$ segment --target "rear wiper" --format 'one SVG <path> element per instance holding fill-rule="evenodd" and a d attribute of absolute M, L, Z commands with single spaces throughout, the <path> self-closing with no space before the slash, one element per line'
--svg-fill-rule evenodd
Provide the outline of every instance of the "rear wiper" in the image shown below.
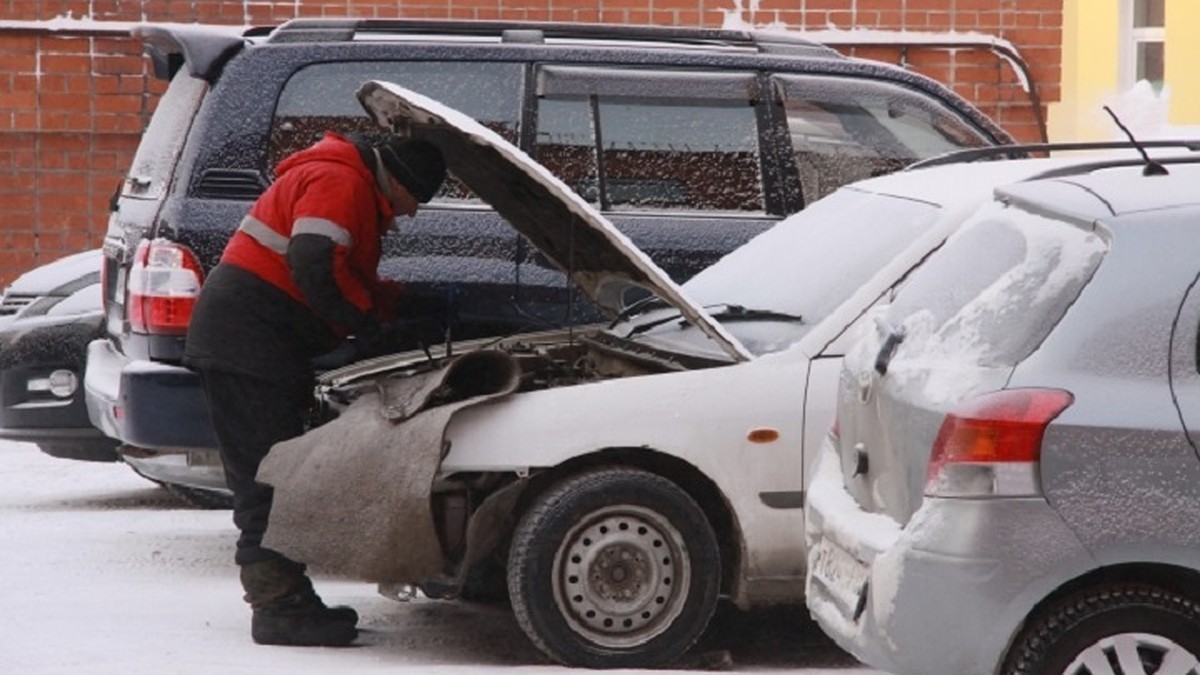
<path fill-rule="evenodd" d="M 881 376 L 886 375 L 891 360 L 899 346 L 906 337 L 906 330 L 901 326 L 895 326 L 890 323 L 880 316 L 876 316 L 875 321 L 878 327 L 884 334 L 885 338 L 875 359 L 874 368 Z"/>
<path fill-rule="evenodd" d="M 780 312 L 772 310 L 749 309 L 739 304 L 719 303 L 712 305 L 705 306 L 704 309 L 723 307 L 721 311 L 709 314 L 711 317 L 720 321 L 772 321 L 803 322 L 802 316 Z M 633 327 L 624 337 L 628 338 L 647 331 L 658 326 L 680 319 L 682 313 L 676 312 L 668 316 Z M 685 324 L 687 320 L 683 320 L 680 324 Z"/>

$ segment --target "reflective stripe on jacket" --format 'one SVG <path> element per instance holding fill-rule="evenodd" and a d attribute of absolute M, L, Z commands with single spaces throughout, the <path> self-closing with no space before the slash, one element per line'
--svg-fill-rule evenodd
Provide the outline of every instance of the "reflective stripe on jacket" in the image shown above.
<path fill-rule="evenodd" d="M 287 259 L 288 244 L 294 234 L 315 234 L 329 238 L 334 244 L 333 270 L 338 289 L 344 298 L 365 313 L 371 309 L 373 293 L 379 284 L 377 269 L 381 253 L 380 240 L 392 222 L 394 212 L 353 143 L 341 136 L 328 131 L 320 142 L 283 160 L 277 167 L 277 179 L 255 203 L 226 246 L 221 260 L 247 270 L 278 287 L 303 304 L 310 305 L 293 280 Z"/>

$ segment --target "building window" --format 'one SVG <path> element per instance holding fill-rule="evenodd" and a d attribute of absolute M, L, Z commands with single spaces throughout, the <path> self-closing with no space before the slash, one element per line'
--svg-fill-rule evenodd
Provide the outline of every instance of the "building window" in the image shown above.
<path fill-rule="evenodd" d="M 1164 61 L 1165 13 L 1166 0 L 1126 0 L 1126 24 L 1130 38 L 1127 42 L 1126 54 L 1123 59 L 1123 80 L 1127 87 L 1143 79 L 1149 82 L 1156 92 L 1162 89 L 1165 71 Z"/>

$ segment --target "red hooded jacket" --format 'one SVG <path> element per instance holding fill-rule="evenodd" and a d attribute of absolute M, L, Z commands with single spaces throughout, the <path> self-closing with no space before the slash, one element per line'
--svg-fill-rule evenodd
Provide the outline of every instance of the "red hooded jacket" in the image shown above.
<path fill-rule="evenodd" d="M 380 239 L 393 222 L 394 212 L 353 142 L 337 134 L 328 131 L 320 142 L 285 158 L 277 167 L 277 179 L 255 203 L 227 245 L 220 261 L 248 270 L 287 293 L 303 305 L 310 306 L 293 279 L 286 257 L 288 244 L 293 234 L 307 233 L 326 236 L 334 242 L 333 273 L 342 296 L 365 314 L 371 311 L 376 294 L 393 290 L 380 283 L 377 270 L 381 254 Z M 345 327 L 336 326 L 337 332 L 344 333 Z"/>

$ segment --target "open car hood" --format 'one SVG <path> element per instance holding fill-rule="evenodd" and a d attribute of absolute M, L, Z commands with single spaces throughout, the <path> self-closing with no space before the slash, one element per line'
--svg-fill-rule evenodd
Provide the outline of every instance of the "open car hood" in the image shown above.
<path fill-rule="evenodd" d="M 713 340 L 735 361 L 751 360 L 750 352 L 694 301 L 687 297 L 676 283 L 603 216 L 547 170 L 509 142 L 471 118 L 422 95 L 389 82 L 368 81 L 356 93 L 362 105 L 378 124 L 398 134 L 426 140 L 441 148 L 449 171 L 489 204 L 546 257 L 566 273 L 603 311 L 614 317 L 621 310 L 623 297 L 631 286 L 643 287 L 677 308 L 682 316 Z"/>

